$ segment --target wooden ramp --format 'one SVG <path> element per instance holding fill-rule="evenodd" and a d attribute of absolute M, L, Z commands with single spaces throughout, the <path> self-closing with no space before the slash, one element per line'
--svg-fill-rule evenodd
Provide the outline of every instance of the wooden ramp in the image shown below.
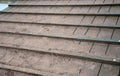
<path fill-rule="evenodd" d="M 0 76 L 120 76 L 120 19 L 120 0 L 18 0 L 14 3 L 9 5 L 9 8 L 5 9 L 4 11 L 0 12 Z"/>

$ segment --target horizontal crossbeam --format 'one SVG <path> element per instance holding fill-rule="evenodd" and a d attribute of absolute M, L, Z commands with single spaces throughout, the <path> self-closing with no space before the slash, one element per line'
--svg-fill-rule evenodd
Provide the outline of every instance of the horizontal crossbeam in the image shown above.
<path fill-rule="evenodd" d="M 12 7 L 16 6 L 15 7 L 17 6 L 18 7 L 30 6 L 28 7 L 39 6 L 47 6 L 45 7 L 52 6 L 59 7 L 60 6 L 64 7 L 69 6 L 73 6 L 71 7 L 76 6 L 120 6 L 120 3 L 111 3 L 107 4 L 103 3 L 105 4 L 11 4 L 8 6 Z"/>
<path fill-rule="evenodd" d="M 120 14 L 118 13 L 114 14 L 116 13 L 44 13 L 30 12 L 13 12 L 1 11 L 0 13 L 3 14 L 23 14 L 36 15 L 71 15 L 76 16 L 80 15 L 91 16 L 120 16 Z"/>
<path fill-rule="evenodd" d="M 116 29 L 120 29 L 120 26 L 118 25 L 100 25 L 88 24 L 90 25 L 82 24 L 78 25 L 80 24 L 76 25 L 78 24 L 63 24 L 49 23 L 44 23 L 30 22 L 26 22 L 14 21 L 10 21 L 0 20 L 0 22 L 7 23 L 15 23 L 28 24 L 35 24 L 39 26 L 40 25 L 44 25 L 57 26 L 67 26 L 80 27 L 89 27 L 102 28 L 107 28 Z"/>
<path fill-rule="evenodd" d="M 34 38 L 34 36 L 39 37 L 43 37 L 54 38 L 61 39 L 72 40 L 83 41 L 96 42 L 106 43 L 113 44 L 120 44 L 120 40 L 116 40 L 106 39 L 94 38 L 80 37 L 65 37 L 61 36 L 47 35 L 38 34 L 24 33 L 20 33 L 16 32 L 18 33 L 14 32 L 8 32 L 0 31 L 0 33 L 6 34 L 19 35 L 33 36 Z"/>

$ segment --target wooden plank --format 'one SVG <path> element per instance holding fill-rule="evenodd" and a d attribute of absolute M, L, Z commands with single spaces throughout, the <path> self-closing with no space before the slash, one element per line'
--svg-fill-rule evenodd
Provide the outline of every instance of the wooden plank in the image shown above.
<path fill-rule="evenodd" d="M 98 72 L 99 72 L 100 66 L 102 64 L 98 63 L 83 63 L 87 66 L 83 66 L 83 67 L 80 71 L 80 76 L 97 76 Z M 98 28 L 90 28 L 89 28 L 87 33 L 86 31 L 86 35 L 89 36 L 92 34 L 92 38 L 94 35 L 94 37 L 98 36 L 95 34 L 98 33 Z M 88 50 L 88 52 L 89 54 L 92 47 L 93 47 L 93 43 L 87 45 L 92 45 L 88 48 L 86 47 L 82 49 L 85 50 L 85 48 L 87 48 Z M 93 53 L 92 53 L 92 54 L 96 55 Z M 81 31 L 83 32 L 82 29 Z M 84 46 L 86 46 L 85 44 Z M 84 34 L 85 34 L 85 33 L 84 32 Z M 81 43 L 80 42 L 80 44 L 81 44 Z"/>
<path fill-rule="evenodd" d="M 104 29 L 100 29 L 99 33 L 97 38 L 110 39 L 111 39 L 113 33 L 113 29 L 102 28 Z"/>
<path fill-rule="evenodd" d="M 14 70 L 12 71 L 17 71 L 26 73 L 31 74 L 41 75 L 45 75 L 49 76 L 47 75 L 52 76 L 57 76 L 55 75 L 57 74 L 53 74 L 46 72 L 36 70 L 25 68 L 23 68 L 15 66 L 3 64 L 0 63 L 0 68 Z M 58 76 L 60 76 L 60 75 L 56 75 Z"/>
<path fill-rule="evenodd" d="M 114 0 L 114 3 L 120 3 L 120 0 Z"/>
<path fill-rule="evenodd" d="M 28 33 L 21 33 L 7 32 L 0 32 L 1 33 L 5 34 L 18 35 L 25 35 L 30 36 L 43 37 L 55 38 L 60 39 L 74 40 L 79 41 L 84 41 L 97 42 L 105 43 L 116 44 L 120 44 L 120 41 L 118 40 L 114 40 L 108 39 L 110 40 L 106 39 L 94 38 L 80 37 L 68 37 L 70 36 L 66 37 L 59 36 L 45 35 L 40 35 Z"/>
<path fill-rule="evenodd" d="M 99 74 L 99 76 L 118 76 L 119 75 L 119 71 L 120 70 L 118 66 L 108 65 L 107 64 L 104 64 L 101 66 L 101 69 Z M 119 45 L 112 45 L 112 44 L 108 45 L 108 48 L 107 48 L 106 53 L 105 53 L 107 56 L 109 56 L 109 57 L 116 57 L 116 58 L 119 58 Z M 114 18 L 110 18 L 110 20 L 112 20 L 112 21 L 109 21 L 109 18 L 108 18 L 108 21 L 106 20 L 105 23 L 116 24 L 117 23 L 117 18 L 114 17 Z M 116 61 L 114 58 L 113 61 Z M 111 39 L 113 36 L 111 36 Z M 114 32 L 113 32 L 114 35 Z M 108 21 L 109 21 L 109 22 Z M 116 31 L 116 30 L 115 31 Z"/>
<path fill-rule="evenodd" d="M 99 32 L 99 28 L 89 28 L 85 35 L 85 37 L 92 38 L 96 38 Z"/>
<path fill-rule="evenodd" d="M 95 6 L 97 7 L 91 6 L 93 7 L 90 7 L 89 13 L 98 13 L 98 12 L 100 8 L 100 6 Z"/>
<path fill-rule="evenodd" d="M 103 13 L 106 11 L 104 11 L 101 13 L 87 13 L 86 9 L 90 9 L 88 8 L 82 10 L 82 8 L 80 9 L 81 11 L 81 13 L 56 13 L 52 12 L 48 13 L 42 12 L 44 13 L 34 12 L 17 12 L 5 11 L 1 11 L 0 14 L 22 14 L 35 15 L 72 15 L 76 16 L 77 15 L 90 16 L 120 16 L 120 14 L 118 13 L 114 13 L 116 14 L 112 13 L 113 14 L 108 13 Z"/>
<path fill-rule="evenodd" d="M 58 14 L 58 11 L 60 13 L 61 12 L 66 13 L 70 13 L 70 10 L 74 7 L 67 7 L 61 8 L 63 7 L 56 7 L 56 9 L 55 9 Z M 53 8 L 53 10 L 54 10 L 54 9 Z M 59 11 L 59 10 L 60 10 L 61 11 Z"/>
<path fill-rule="evenodd" d="M 40 25 L 36 25 L 30 24 L 32 25 L 28 24 L 17 24 L 13 23 L 15 24 L 11 23 L 8 24 L 4 23 L 0 23 L 0 31 L 4 31 L 15 32 L 30 33 L 37 34 L 52 35 L 54 35 L 58 36 L 56 35 L 61 36 L 72 36 L 73 32 L 75 28 L 75 27 L 60 26 L 56 26 L 42 25 L 38 26 Z"/>
<path fill-rule="evenodd" d="M 90 7 L 80 7 L 79 12 L 76 13 L 87 13 L 89 11 Z M 74 7 L 74 9 L 75 9 L 75 8 Z"/>
<path fill-rule="evenodd" d="M 119 76 L 119 68 L 120 67 L 111 65 L 103 64 L 100 71 L 99 76 Z"/>
<path fill-rule="evenodd" d="M 106 13 L 104 12 L 109 13 L 110 6 L 107 6 L 103 7 L 103 6 L 99 9 L 99 13 Z"/>
<path fill-rule="evenodd" d="M 120 30 L 118 29 L 116 29 L 113 34 L 112 40 L 113 39 L 120 40 L 120 36 L 119 33 L 120 35 Z"/>
<path fill-rule="evenodd" d="M 0 37 L 1 41 L 0 42 L 4 44 L 9 44 L 14 45 L 18 47 L 20 46 L 24 46 L 24 47 L 26 46 L 30 48 L 36 48 L 40 50 L 53 50 L 62 51 L 66 51 L 78 53 L 84 52 L 82 53 L 88 53 L 91 46 L 91 42 L 83 42 L 82 40 L 79 46 L 79 41 L 63 39 L 57 39 L 53 38 L 39 37 L 27 36 L 13 35 L 5 34 L 1 34 Z"/>
<path fill-rule="evenodd" d="M 80 4 L 94 4 L 94 1 L 96 0 L 79 0 Z"/>
<path fill-rule="evenodd" d="M 83 16 L 76 17 L 74 16 L 64 16 L 64 17 L 61 22 L 64 24 L 68 24 L 66 23 L 73 24 L 80 24 L 81 19 L 82 21 Z M 74 20 L 73 21 L 73 19 L 74 19 Z"/>
<path fill-rule="evenodd" d="M 26 46 L 32 48 L 30 47 L 35 47 L 39 49 L 40 50 L 48 50 L 52 49 L 50 50 L 66 51 L 77 52 L 77 53 L 89 51 L 89 50 L 86 49 L 89 48 L 91 46 L 91 42 L 85 42 L 81 41 L 81 45 L 79 45 L 79 41 L 72 40 L 58 39 L 53 38 L 39 37 L 27 36 L 13 35 L 5 34 L 1 34 L 0 37 L 1 41 L 0 42 L 2 43 L 14 45 L 19 47 L 20 46 Z M 42 46 L 39 46 L 40 45 Z"/>
<path fill-rule="evenodd" d="M 120 7 L 118 6 L 113 6 L 115 7 L 111 7 L 110 12 L 111 13 L 115 13 L 113 12 L 117 13 L 120 12 Z"/>
<path fill-rule="evenodd" d="M 82 67 L 84 68 L 82 70 L 81 68 L 80 75 L 81 76 L 97 76 L 98 73 L 100 68 L 100 63 L 83 63 L 87 65 Z"/>
<path fill-rule="evenodd" d="M 56 7 L 52 6 L 54 7 L 50 6 L 51 7 L 47 6 L 49 7 L 44 7 L 40 6 L 42 7 L 30 7 L 32 8 L 26 7 L 10 7 L 7 9 L 3 11 L 10 12 L 33 12 L 34 11 L 36 13 L 71 13 L 76 14 L 74 13 L 78 14 L 76 13 L 80 14 L 78 13 L 84 13 L 82 12 L 87 13 L 87 12 L 89 8 L 89 13 L 94 13 L 92 14 L 97 13 L 99 13 L 97 12 L 101 9 L 99 8 L 106 8 L 106 6 L 100 7 L 102 6 L 95 6 L 97 7 L 92 6 L 88 6 L 82 7 L 84 6 L 78 7 L 80 6 L 72 7 Z M 112 14 L 119 14 L 119 10 L 120 6 L 111 6 L 110 13 L 108 13 L 103 11 L 103 13 Z"/>
<path fill-rule="evenodd" d="M 105 1 L 103 0 L 96 0 L 95 3 L 96 4 L 101 4 Z"/>
<path fill-rule="evenodd" d="M 77 38 L 77 36 L 81 37 L 85 37 L 85 33 L 87 32 L 88 28 L 86 27 L 77 27 L 76 31 L 74 32 L 74 36 L 76 36 Z"/>
<path fill-rule="evenodd" d="M 1 23 L 16 23 L 27 24 L 32 25 L 30 24 L 35 24 L 39 26 L 39 25 L 43 25 L 56 26 L 68 26 L 81 27 L 89 27 L 102 28 L 109 28 L 116 29 L 120 29 L 120 26 L 111 25 L 107 25 L 103 24 L 101 26 L 101 23 L 103 21 L 100 21 L 100 23 L 96 24 L 98 23 L 92 24 L 88 24 L 90 25 L 84 24 L 64 24 L 60 23 L 62 24 L 52 23 L 44 23 L 40 22 L 42 23 L 35 22 L 31 22 L 21 21 L 22 22 L 16 21 L 10 21 L 4 20 L 0 20 Z M 98 18 L 100 17 L 96 18 L 96 21 Z M 103 20 L 103 19 L 104 18 L 100 19 L 101 20 Z"/>
<path fill-rule="evenodd" d="M 98 56 L 104 56 L 106 51 L 107 47 L 108 44 L 97 43 L 93 43 L 93 45 L 90 50 L 90 53 Z M 96 68 L 98 68 L 98 72 L 97 72 L 96 76 L 98 76 L 99 73 L 101 69 L 102 64 L 98 64 L 100 65 Z"/>
<path fill-rule="evenodd" d="M 116 25 L 120 26 L 119 23 L 120 25 L 120 17 L 119 17 L 117 22 Z"/>
<path fill-rule="evenodd" d="M 69 4 L 67 3 L 71 0 L 63 0 L 65 1 L 61 0 L 57 0 L 55 4 L 57 5 L 62 4 Z"/>
<path fill-rule="evenodd" d="M 94 43 L 93 47 L 91 48 L 90 53 L 98 56 L 105 56 L 106 51 L 108 46 L 108 44 L 98 43 Z"/>
<path fill-rule="evenodd" d="M 21 68 L 23 67 L 29 69 L 36 70 L 40 70 L 38 71 L 45 72 L 43 71 L 50 73 L 51 76 L 51 72 L 53 75 L 53 73 L 60 76 L 73 75 L 79 75 L 79 70 L 85 67 L 82 67 L 87 65 L 86 69 L 87 71 L 87 67 L 90 68 L 94 67 L 93 63 L 94 64 L 96 64 L 96 62 L 92 62 L 85 60 L 84 60 L 77 58 L 65 56 L 63 56 L 56 54 L 47 54 L 33 51 L 25 50 L 25 49 L 23 50 L 19 49 L 19 50 L 17 49 L 7 48 L 2 49 L 4 48 L 0 48 L 2 50 L 0 51 L 5 51 L 5 49 L 6 49 L 8 53 L 8 51 L 13 52 L 17 53 L 16 54 L 12 60 L 7 63 L 3 63 L 5 64 L 8 65 L 8 64 L 15 67 L 21 67 Z M 24 63 L 20 65 L 17 65 L 20 63 L 17 63 L 22 61 L 20 60 L 22 59 L 23 62 L 24 60 Z M 17 57 L 21 58 L 21 59 L 17 59 L 15 58 L 19 58 Z M 0 61 L 2 64 L 4 60 L 2 61 Z M 92 67 L 88 65 L 91 64 L 92 66 Z M 16 64 L 13 64 L 14 63 Z"/>
<path fill-rule="evenodd" d="M 113 3 L 114 0 L 105 0 L 104 3 L 111 3 L 109 4 Z"/>
<path fill-rule="evenodd" d="M 93 43 L 91 42 L 84 42 L 80 41 L 79 44 L 78 48 L 79 47 L 80 47 L 79 51 L 76 53 L 85 53 L 89 54 L 89 50 L 90 50 Z M 74 50 L 73 52 L 75 52 Z"/>
<path fill-rule="evenodd" d="M 102 25 L 104 28 L 105 24 L 104 26 L 103 23 L 106 17 L 104 16 L 96 16 L 92 24 L 95 25 Z"/>
<path fill-rule="evenodd" d="M 14 49 L 18 49 L 23 50 L 32 51 L 44 53 L 51 54 L 55 54 L 64 56 L 68 56 L 77 58 L 89 60 L 98 62 L 108 64 L 116 65 L 120 65 L 120 63 L 119 59 L 115 58 L 117 59 L 114 58 L 110 58 L 104 57 L 93 55 L 81 53 L 82 54 L 75 53 L 71 52 L 73 53 L 69 52 L 65 52 L 64 50 L 64 52 L 60 51 L 61 52 L 57 51 L 45 51 L 33 49 L 31 49 L 24 47 L 25 48 L 21 47 L 15 47 L 10 45 L 6 46 L 6 44 L 0 44 L 0 47 L 10 48 Z M 114 60 L 115 60 L 115 61 L 114 62 Z"/>
<path fill-rule="evenodd" d="M 86 24 L 87 25 L 92 24 L 93 19 L 94 21 L 95 16 L 84 16 L 84 17 L 80 23 L 82 24 Z"/>
<path fill-rule="evenodd" d="M 113 44 L 109 45 L 109 47 L 106 54 L 107 56 L 112 57 L 120 58 L 120 50 L 119 52 L 120 48 L 120 45 L 111 45 Z"/>
<path fill-rule="evenodd" d="M 107 25 L 111 24 L 109 25 L 113 24 L 111 25 L 116 25 L 118 18 L 119 17 L 115 17 L 109 16 L 110 17 L 106 17 L 106 19 L 104 23 L 105 24 L 109 24 Z"/>
<path fill-rule="evenodd" d="M 70 11 L 68 12 L 70 13 L 74 12 L 72 13 L 79 12 L 81 8 L 81 7 L 71 7 Z"/>
<path fill-rule="evenodd" d="M 7 71 L 0 68 L 0 76 L 8 76 L 7 73 Z"/>

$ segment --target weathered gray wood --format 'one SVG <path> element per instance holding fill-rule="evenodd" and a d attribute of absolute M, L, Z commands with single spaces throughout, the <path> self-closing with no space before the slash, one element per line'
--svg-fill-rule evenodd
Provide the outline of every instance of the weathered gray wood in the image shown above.
<path fill-rule="evenodd" d="M 26 47 L 22 48 L 24 47 L 16 47 L 9 45 L 8 46 L 5 44 L 0 44 L 0 47 L 10 48 L 15 49 L 25 50 L 29 51 L 33 51 L 42 53 L 55 54 L 61 55 L 64 56 L 68 56 L 77 58 L 90 60 L 102 63 L 116 65 L 120 65 L 120 60 L 116 58 L 103 57 L 95 55 L 86 54 L 82 53 L 81 54 L 75 53 L 71 52 L 73 53 L 69 52 L 65 52 L 59 51 L 61 52 L 57 51 L 46 51 L 34 49 L 24 48 Z M 115 61 L 114 62 L 114 60 L 115 60 Z"/>

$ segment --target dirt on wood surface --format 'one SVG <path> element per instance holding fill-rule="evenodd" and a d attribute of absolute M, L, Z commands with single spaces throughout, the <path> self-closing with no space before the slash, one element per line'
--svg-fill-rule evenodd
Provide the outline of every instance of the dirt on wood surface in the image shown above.
<path fill-rule="evenodd" d="M 78 57 L 80 53 L 81 54 L 84 54 L 94 56 L 104 57 L 104 59 L 113 58 L 112 62 L 115 63 L 120 57 L 120 44 L 113 43 L 116 41 L 119 43 L 120 37 L 120 29 L 118 28 L 110 28 L 111 26 L 115 27 L 115 26 L 119 27 L 120 25 L 120 19 L 119 15 L 116 15 L 120 13 L 120 8 L 119 4 L 115 4 L 120 3 L 120 0 L 19 0 L 14 3 L 15 6 L 11 6 L 3 11 L 3 13 L 0 13 L 0 69 L 0 76 L 41 76 L 39 75 L 48 76 L 119 76 L 120 66 L 118 65 L 108 64 L 104 62 L 100 62 L 84 59 L 81 57 L 78 58 L 73 56 L 74 52 Z M 85 38 L 98 39 L 99 40 L 94 41 L 85 41 L 78 39 L 81 38 Z M 110 40 L 114 42 L 112 43 L 97 41 L 102 39 L 106 40 Z M 66 55 L 63 53 L 67 53 L 66 52 L 71 54 L 71 56 Z M 64 54 L 64 55 L 60 55 L 55 52 L 58 52 Z M 86 4 L 91 4 L 90 6 L 86 6 Z M 79 6 L 72 6 L 74 5 L 81 5 Z M 31 14 L 33 13 L 40 13 L 38 14 Z M 91 27 L 86 27 L 86 25 L 88 25 Z M 104 4 L 106 5 L 98 5 L 100 4 Z M 111 17 L 111 14 L 116 14 L 114 15 L 116 16 L 112 15 Z M 107 4 L 112 4 L 111 5 L 107 5 L 106 4 Z M 65 5 L 70 5 L 68 6 L 63 6 Z M 78 13 L 80 15 L 75 15 Z M 98 27 L 99 25 L 103 27 Z M 104 14 L 103 15 L 98 15 L 100 14 Z M 107 17 L 105 14 L 108 14 Z M 70 38 L 74 38 L 75 39 L 70 39 Z M 97 6 L 95 5 L 98 4 Z M 7 12 L 9 13 L 4 13 Z M 28 12 L 29 14 L 26 13 Z"/>

